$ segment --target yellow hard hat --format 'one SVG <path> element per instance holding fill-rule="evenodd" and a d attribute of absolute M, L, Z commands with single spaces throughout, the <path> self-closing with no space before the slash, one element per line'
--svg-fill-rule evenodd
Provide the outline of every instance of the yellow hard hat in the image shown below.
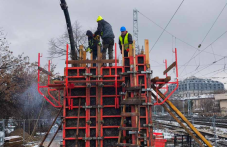
<path fill-rule="evenodd" d="M 97 22 L 102 20 L 103 19 L 100 15 L 99 17 L 98 15 Z"/>

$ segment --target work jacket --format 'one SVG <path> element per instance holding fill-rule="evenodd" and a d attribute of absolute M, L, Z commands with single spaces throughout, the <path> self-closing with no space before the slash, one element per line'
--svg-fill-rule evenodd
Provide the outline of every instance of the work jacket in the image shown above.
<path fill-rule="evenodd" d="M 99 21 L 98 22 L 98 27 L 96 33 L 95 31 L 95 36 L 98 35 L 100 35 L 103 40 L 109 38 L 113 38 L 111 39 L 115 38 L 112 28 L 112 27 L 108 22 L 103 19 Z"/>
<path fill-rule="evenodd" d="M 133 44 L 132 35 L 131 34 L 127 32 L 124 36 L 121 36 L 120 34 L 119 39 L 119 46 L 122 51 L 122 45 L 124 45 L 124 50 L 125 50 L 129 49 L 129 44 Z"/>

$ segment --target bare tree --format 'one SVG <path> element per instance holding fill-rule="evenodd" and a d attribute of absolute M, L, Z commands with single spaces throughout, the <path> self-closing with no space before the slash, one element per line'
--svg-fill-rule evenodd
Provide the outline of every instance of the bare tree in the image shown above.
<path fill-rule="evenodd" d="M 69 37 L 67 30 L 61 35 L 61 36 L 57 38 L 53 38 L 49 41 L 49 45 L 50 45 L 48 53 L 49 53 L 50 58 L 58 58 L 66 55 L 66 44 L 70 44 Z M 87 44 L 86 30 L 85 32 L 82 28 L 82 27 L 78 21 L 77 21 L 73 24 L 72 29 L 73 27 L 73 33 L 75 44 L 76 51 L 78 52 L 80 44 L 81 45 L 86 46 Z M 69 54 L 70 56 L 70 53 Z"/>

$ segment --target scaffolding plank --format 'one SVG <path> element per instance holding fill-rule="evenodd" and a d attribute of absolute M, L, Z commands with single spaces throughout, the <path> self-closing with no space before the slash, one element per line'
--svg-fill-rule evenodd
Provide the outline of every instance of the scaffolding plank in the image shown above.
<path fill-rule="evenodd" d="M 43 68 L 39 66 L 38 65 L 38 70 L 39 70 L 46 74 L 50 76 L 52 76 L 54 75 L 50 72 L 49 72 Z"/>
<path fill-rule="evenodd" d="M 133 112 L 128 112 L 124 113 L 121 113 L 121 116 L 124 117 L 138 116 L 139 116 L 139 113 Z"/>
<path fill-rule="evenodd" d="M 136 145 L 128 143 L 117 143 L 116 146 L 121 146 L 134 147 L 138 147 L 138 145 Z"/>
<path fill-rule="evenodd" d="M 163 75 L 164 75 L 174 67 L 176 66 L 176 61 L 172 63 L 163 73 Z"/>
<path fill-rule="evenodd" d="M 153 77 L 155 78 L 151 79 L 151 82 L 155 82 L 159 80 L 159 77 Z"/>
<path fill-rule="evenodd" d="M 121 103 L 121 105 L 142 105 L 142 100 L 133 98 L 134 99 L 130 99 L 130 98 L 126 100 L 122 100 Z"/>
<path fill-rule="evenodd" d="M 141 87 L 137 86 L 133 87 L 126 87 L 125 90 L 128 91 L 136 91 L 141 90 Z"/>
<path fill-rule="evenodd" d="M 70 60 L 69 59 L 68 64 L 86 64 L 101 63 L 115 63 L 115 59 L 109 59 L 105 60 Z M 117 60 L 117 63 L 119 63 L 119 60 Z"/>
<path fill-rule="evenodd" d="M 165 82 L 166 83 L 170 81 L 171 79 L 171 77 L 169 76 L 165 77 L 167 78 L 162 78 L 156 77 L 152 79 L 151 78 L 151 82 L 155 83 L 158 82 Z"/>
<path fill-rule="evenodd" d="M 119 127 L 119 130 L 123 130 L 132 131 L 138 131 L 138 128 L 132 127 Z"/>

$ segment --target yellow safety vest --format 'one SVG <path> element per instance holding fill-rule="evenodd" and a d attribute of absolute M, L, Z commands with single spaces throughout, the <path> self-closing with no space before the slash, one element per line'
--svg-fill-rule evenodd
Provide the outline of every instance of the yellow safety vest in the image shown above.
<path fill-rule="evenodd" d="M 127 33 L 124 38 L 124 50 L 127 50 L 129 47 L 128 38 L 128 34 L 130 33 Z M 122 46 L 123 43 L 123 37 L 120 35 L 119 39 L 121 43 Z"/>

